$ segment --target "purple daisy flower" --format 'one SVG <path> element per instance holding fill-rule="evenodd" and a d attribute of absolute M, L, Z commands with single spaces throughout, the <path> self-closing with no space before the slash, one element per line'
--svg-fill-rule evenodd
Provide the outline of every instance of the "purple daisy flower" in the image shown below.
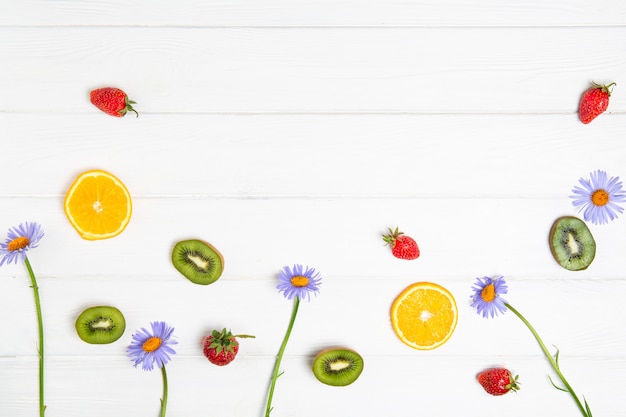
<path fill-rule="evenodd" d="M 478 314 L 482 314 L 484 318 L 493 317 L 506 312 L 507 308 L 504 303 L 507 301 L 501 298 L 501 294 L 505 294 L 509 291 L 504 277 L 501 276 L 494 279 L 487 277 L 477 278 L 475 285 L 471 288 L 474 292 L 472 296 L 472 307 L 476 307 Z"/>
<path fill-rule="evenodd" d="M 26 222 L 9 230 L 6 241 L 0 244 L 0 267 L 6 262 L 8 264 L 12 262 L 17 264 L 19 259 L 24 262 L 27 253 L 31 249 L 37 247 L 44 234 L 42 227 L 38 223 L 32 222 Z"/>
<path fill-rule="evenodd" d="M 613 220 L 624 210 L 618 203 L 626 202 L 626 194 L 622 188 L 622 183 L 618 177 L 609 177 L 605 171 L 600 170 L 590 173 L 590 180 L 582 178 L 578 180 L 581 186 L 575 186 L 572 191 L 574 194 L 569 197 L 573 199 L 572 203 L 575 207 L 579 207 L 579 212 L 583 211 L 584 219 L 595 224 L 603 224 Z"/>
<path fill-rule="evenodd" d="M 147 329 L 143 328 L 132 336 L 133 340 L 127 350 L 129 356 L 134 362 L 135 367 L 141 363 L 143 370 L 152 371 L 155 362 L 158 368 L 161 368 L 170 361 L 170 355 L 177 353 L 169 346 L 178 343 L 170 338 L 174 329 L 163 322 L 151 322 L 152 334 Z"/>
<path fill-rule="evenodd" d="M 279 281 L 277 288 L 279 292 L 283 292 L 284 296 L 288 299 L 292 299 L 295 297 L 302 299 L 306 298 L 310 301 L 310 294 L 319 292 L 319 287 L 321 283 L 321 279 L 320 274 L 316 272 L 314 268 L 305 267 L 306 269 L 301 265 L 295 264 L 292 270 L 290 267 L 286 266 L 282 269 L 278 277 Z"/>

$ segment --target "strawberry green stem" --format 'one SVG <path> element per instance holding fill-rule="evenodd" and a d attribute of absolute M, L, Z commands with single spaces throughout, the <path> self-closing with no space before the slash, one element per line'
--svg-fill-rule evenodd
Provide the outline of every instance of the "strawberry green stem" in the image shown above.
<path fill-rule="evenodd" d="M 38 287 L 35 275 L 27 257 L 25 257 L 24 261 L 28 271 L 31 282 L 31 286 L 33 289 L 37 315 L 38 325 L 39 349 L 39 413 L 40 417 L 44 417 L 46 407 L 44 403 L 44 345 L 43 322 L 41 305 Z"/>
<path fill-rule="evenodd" d="M 279 374 L 280 364 L 288 341 L 296 318 L 300 301 L 298 296 L 297 298 L 296 296 L 290 321 L 285 335 L 278 354 L 274 368 L 270 387 L 269 391 L 268 400 L 266 408 L 265 417 L 269 417 L 272 410 L 272 406 L 271 405 L 274 391 L 277 379 L 282 373 Z"/>
<path fill-rule="evenodd" d="M 617 84 L 614 82 L 606 85 L 595 83 L 597 82 L 592 82 L 592 85 L 597 88 L 601 89 L 603 92 L 608 93 L 609 97 L 611 95 L 612 91 L 612 87 L 613 87 Z"/>
<path fill-rule="evenodd" d="M 572 388 L 560 370 L 557 360 L 548 350 L 537 332 L 534 328 L 523 315 L 509 304 L 505 302 L 504 305 L 518 317 L 526 325 L 533 335 L 538 343 L 547 359 L 556 373 L 559 377 L 565 389 L 557 388 L 570 393 L 570 394 L 576 403 L 583 416 L 588 417 L 592 417 L 588 406 L 585 402 L 586 408 L 584 407 Z"/>
<path fill-rule="evenodd" d="M 163 380 L 163 396 L 161 400 L 161 410 L 160 417 L 165 417 L 167 404 L 168 394 L 168 384 L 166 371 L 165 366 L 164 364 L 161 368 Z"/>

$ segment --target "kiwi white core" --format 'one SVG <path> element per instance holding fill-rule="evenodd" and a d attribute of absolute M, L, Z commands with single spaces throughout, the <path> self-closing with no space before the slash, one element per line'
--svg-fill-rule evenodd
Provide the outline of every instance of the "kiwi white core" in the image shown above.
<path fill-rule="evenodd" d="M 569 251 L 572 256 L 578 255 L 580 252 L 580 245 L 573 234 L 571 233 L 567 233 L 567 239 L 566 244 L 568 247 Z"/>
<path fill-rule="evenodd" d="M 339 359 L 337 360 L 329 363 L 328 366 L 329 370 L 335 372 L 340 372 L 345 369 L 349 368 L 353 365 L 352 364 L 351 362 L 343 359 Z"/>
<path fill-rule="evenodd" d="M 90 327 L 94 329 L 106 329 L 110 328 L 114 325 L 113 324 L 110 320 L 101 318 L 100 320 L 90 323 Z"/>
<path fill-rule="evenodd" d="M 187 258 L 196 265 L 199 270 L 209 270 L 210 265 L 209 261 L 206 260 L 202 257 L 197 255 L 191 254 L 187 254 Z"/>

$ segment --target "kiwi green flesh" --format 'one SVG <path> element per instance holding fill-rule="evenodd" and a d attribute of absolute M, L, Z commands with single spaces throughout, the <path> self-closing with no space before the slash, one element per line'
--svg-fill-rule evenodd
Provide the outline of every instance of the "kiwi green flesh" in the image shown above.
<path fill-rule="evenodd" d="M 316 357 L 313 363 L 313 372 L 316 378 L 322 383 L 333 386 L 346 386 L 356 381 L 362 372 L 364 363 L 362 357 L 356 352 L 350 349 L 339 348 L 337 349 L 331 349 L 320 352 Z"/>
<path fill-rule="evenodd" d="M 596 249 L 596 243 L 590 231 L 584 221 L 576 217 L 570 216 L 564 216 L 557 219 L 552 226 L 549 239 L 552 254 L 554 258 L 563 268 L 574 271 L 584 270 L 590 265 L 595 257 Z"/>
<path fill-rule="evenodd" d="M 111 343 L 117 340 L 123 335 L 126 325 L 125 318 L 118 308 L 110 306 L 96 306 L 85 309 L 76 319 L 75 326 L 77 333 L 81 340 L 91 344 L 106 344 Z"/>
<path fill-rule="evenodd" d="M 223 272 L 223 257 L 212 245 L 200 240 L 184 240 L 175 244 L 172 253 L 172 263 L 177 270 L 190 281 L 196 284 L 203 285 L 208 285 L 218 280 Z"/>

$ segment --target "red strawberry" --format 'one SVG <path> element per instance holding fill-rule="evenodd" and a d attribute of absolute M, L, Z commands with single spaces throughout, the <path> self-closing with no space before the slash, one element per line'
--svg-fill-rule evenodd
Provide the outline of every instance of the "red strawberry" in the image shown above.
<path fill-rule="evenodd" d="M 396 227 L 395 231 L 389 228 L 389 233 L 383 236 L 383 240 L 391 247 L 393 255 L 398 258 L 401 259 L 411 260 L 416 259 L 420 256 L 420 250 L 415 240 L 399 231 L 397 227 Z"/>
<path fill-rule="evenodd" d="M 510 391 L 517 391 L 519 388 L 518 376 L 513 377 L 509 370 L 502 368 L 490 368 L 478 374 L 477 377 L 478 382 L 482 385 L 486 392 L 492 395 L 497 396 L 505 394 Z"/>
<path fill-rule="evenodd" d="M 131 105 L 136 103 L 128 99 L 127 94 L 121 89 L 109 87 L 92 90 L 90 96 L 91 103 L 95 105 L 100 110 L 110 115 L 117 117 L 122 117 L 129 111 L 135 112 L 138 118 L 138 113 Z"/>
<path fill-rule="evenodd" d="M 612 88 L 616 83 L 612 83 L 607 85 L 601 85 L 594 82 L 590 88 L 583 93 L 579 106 L 579 117 L 583 124 L 587 124 L 604 112 L 605 112 L 609 104 L 609 98 L 612 92 Z"/>
<path fill-rule="evenodd" d="M 220 366 L 226 365 L 233 361 L 239 350 L 239 344 L 236 338 L 254 338 L 254 336 L 246 335 L 232 335 L 232 333 L 224 328 L 221 332 L 213 330 L 211 335 L 207 336 L 202 339 L 203 353 L 211 363 Z"/>

